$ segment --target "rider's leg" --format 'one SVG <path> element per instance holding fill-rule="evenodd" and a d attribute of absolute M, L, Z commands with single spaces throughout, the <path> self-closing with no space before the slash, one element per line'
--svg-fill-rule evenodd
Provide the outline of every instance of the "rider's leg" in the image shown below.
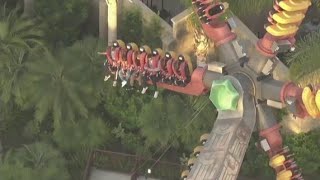
<path fill-rule="evenodd" d="M 148 89 L 147 82 L 148 77 L 146 73 L 145 72 L 142 76 L 142 86 L 143 88 L 141 93 L 144 94 L 145 94 L 146 90 Z"/>
<path fill-rule="evenodd" d="M 154 94 L 154 98 L 157 98 L 159 93 L 157 89 L 157 82 L 158 80 L 157 75 L 152 75 L 150 78 L 154 87 L 155 93 Z"/>

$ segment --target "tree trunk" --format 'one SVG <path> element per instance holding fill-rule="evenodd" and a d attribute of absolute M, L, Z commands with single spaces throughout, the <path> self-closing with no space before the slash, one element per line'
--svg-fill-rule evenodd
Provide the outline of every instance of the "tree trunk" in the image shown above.
<path fill-rule="evenodd" d="M 100 0 L 99 3 L 99 38 L 103 40 L 107 40 L 107 16 L 106 18 L 107 14 L 107 5 L 105 1 L 106 0 Z"/>
<path fill-rule="evenodd" d="M 33 12 L 34 0 L 24 0 L 24 8 L 23 15 L 26 16 L 32 16 L 33 14 Z"/>
<path fill-rule="evenodd" d="M 108 44 L 110 45 L 113 41 L 117 40 L 117 0 L 106 0 L 108 7 Z"/>

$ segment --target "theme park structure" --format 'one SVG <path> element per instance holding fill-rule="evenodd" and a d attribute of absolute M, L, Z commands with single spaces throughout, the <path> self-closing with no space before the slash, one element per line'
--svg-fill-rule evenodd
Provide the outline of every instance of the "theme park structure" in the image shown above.
<path fill-rule="evenodd" d="M 315 118 L 320 117 L 320 88 L 309 86 L 302 88 L 292 82 L 285 82 L 273 79 L 273 73 L 279 61 L 277 54 L 283 52 L 294 51 L 295 36 L 308 8 L 311 4 L 310 0 L 292 0 L 274 1 L 274 10 L 269 12 L 268 23 L 265 27 L 267 32 L 255 45 L 253 52 L 243 52 L 243 48 L 239 45 L 240 39 L 234 31 L 232 26 L 227 19 L 221 18 L 229 4 L 210 0 L 193 0 L 194 11 L 198 15 L 205 33 L 214 42 L 219 61 L 208 61 L 204 66 L 197 65 L 195 69 L 188 55 L 178 55 L 170 51 L 165 53 L 160 49 L 151 50 L 147 45 L 139 47 L 133 43 L 126 44 L 120 40 L 116 41 L 101 54 L 106 55 L 107 60 L 105 64 L 106 70 L 105 81 L 112 77 L 115 87 L 118 78 L 122 80 L 122 86 L 128 86 L 133 88 L 137 80 L 142 88 L 142 95 L 146 92 L 147 88 L 146 84 L 153 84 L 154 88 L 158 87 L 185 94 L 197 96 L 210 93 L 210 99 L 218 111 L 218 116 L 211 133 L 202 135 L 200 139 L 201 144 L 195 148 L 192 156 L 188 162 L 188 168 L 182 172 L 181 178 L 189 180 L 233 180 L 237 178 L 253 130 L 259 131 L 260 139 L 258 146 L 266 152 L 270 159 L 269 165 L 274 169 L 278 180 L 298 180 L 303 179 L 301 171 L 288 147 L 283 146 L 280 128 L 276 118 L 273 114 L 273 110 L 286 108 L 295 116 L 301 118 L 311 117 Z M 155 88 L 155 99 L 159 93 Z"/>

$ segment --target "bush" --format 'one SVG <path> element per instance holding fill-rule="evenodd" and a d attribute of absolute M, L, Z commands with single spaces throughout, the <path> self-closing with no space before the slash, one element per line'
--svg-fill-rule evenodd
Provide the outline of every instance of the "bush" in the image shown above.
<path fill-rule="evenodd" d="M 126 42 L 130 42 L 141 43 L 141 40 L 143 36 L 143 27 L 142 16 L 141 12 L 137 9 L 133 9 L 129 11 L 124 11 L 124 14 L 120 20 L 119 27 L 119 38 L 125 41 Z"/>
<path fill-rule="evenodd" d="M 102 145 L 110 139 L 110 134 L 111 130 L 107 126 L 100 118 L 91 117 L 88 119 L 81 120 L 77 123 L 66 122 L 64 125 L 54 131 L 54 139 L 57 143 L 59 147 L 65 151 L 71 151 L 76 152 L 81 149 L 91 149 L 96 148 Z"/>
<path fill-rule="evenodd" d="M 162 47 L 162 39 L 161 41 L 162 28 L 160 22 L 159 17 L 153 17 L 149 23 L 145 24 L 143 22 L 143 18 L 141 12 L 137 9 L 134 9 L 130 10 L 125 10 L 119 24 L 119 39 L 121 39 L 125 42 L 129 43 L 130 42 L 134 42 L 138 45 L 147 45 L 152 48 L 155 48 Z"/>

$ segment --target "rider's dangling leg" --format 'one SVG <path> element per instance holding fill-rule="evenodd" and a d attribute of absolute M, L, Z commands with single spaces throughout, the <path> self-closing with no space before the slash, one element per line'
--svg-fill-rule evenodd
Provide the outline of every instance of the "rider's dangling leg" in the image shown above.
<path fill-rule="evenodd" d="M 152 82 L 155 92 L 154 94 L 154 98 L 157 98 L 159 93 L 157 89 L 158 75 L 159 74 L 154 74 L 156 75 L 151 75 L 150 78 Z"/>
<path fill-rule="evenodd" d="M 122 87 L 124 87 L 128 82 L 129 81 L 131 80 L 131 77 L 133 73 L 133 70 L 127 70 L 125 76 L 124 75 L 124 80 L 122 82 Z"/>
<path fill-rule="evenodd" d="M 122 87 L 124 87 L 127 83 L 127 79 L 126 79 L 128 72 L 127 70 L 123 69 L 122 68 L 119 72 L 119 76 L 122 82 Z"/>
<path fill-rule="evenodd" d="M 116 69 L 115 73 L 115 77 L 113 83 L 113 87 L 116 87 L 118 79 L 119 71 L 120 71 L 120 67 L 118 66 L 114 69 Z"/>
<path fill-rule="evenodd" d="M 148 74 L 145 72 L 143 72 L 142 75 L 142 84 L 143 90 L 142 88 L 141 94 L 145 94 L 148 88 L 147 83 L 148 78 Z"/>
<path fill-rule="evenodd" d="M 104 73 L 105 77 L 104 75 L 104 81 L 106 81 L 110 78 L 112 74 L 110 70 L 109 69 L 110 67 L 108 66 L 110 66 L 107 61 L 104 63 Z"/>

